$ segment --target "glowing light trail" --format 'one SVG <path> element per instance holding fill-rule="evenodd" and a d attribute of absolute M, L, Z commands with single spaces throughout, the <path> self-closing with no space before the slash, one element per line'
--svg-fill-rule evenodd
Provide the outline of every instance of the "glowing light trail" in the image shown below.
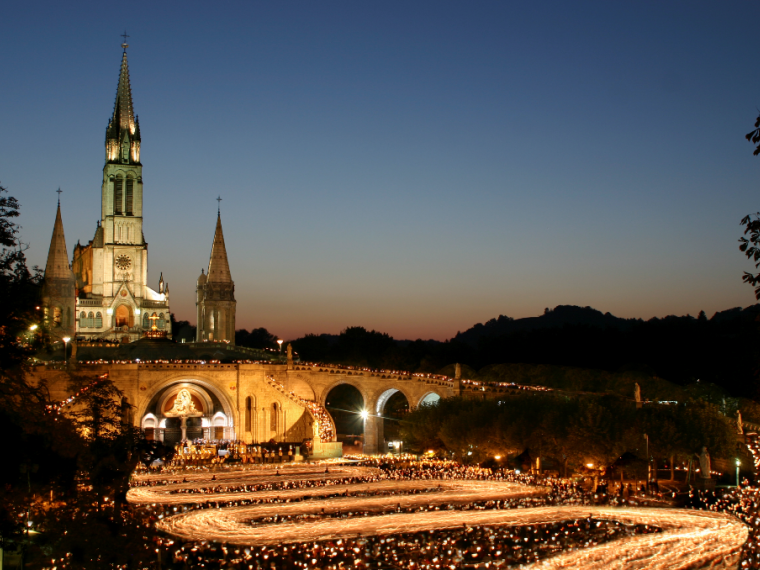
<path fill-rule="evenodd" d="M 713 570 L 736 568 L 748 533 L 748 527 L 734 517 L 723 513 L 690 510 L 580 506 L 556 506 L 503 509 L 447 509 L 449 505 L 504 501 L 542 495 L 548 489 L 510 482 L 466 479 L 427 479 L 403 480 L 385 479 L 379 470 L 367 467 L 331 466 L 327 474 L 320 466 L 282 466 L 277 472 L 270 468 L 227 472 L 186 474 L 186 482 L 132 488 L 127 499 L 134 503 L 181 504 L 201 504 L 213 501 L 263 501 L 255 505 L 193 510 L 163 519 L 157 525 L 158 529 L 181 539 L 192 541 L 212 541 L 258 547 L 281 544 L 304 543 L 458 528 L 463 526 L 498 526 L 541 525 L 588 518 L 615 521 L 625 524 L 658 526 L 663 532 L 636 535 L 578 550 L 567 550 L 527 567 L 531 568 L 646 569 L 656 570 L 709 568 Z M 138 482 L 154 483 L 168 479 L 166 475 L 137 477 Z M 366 478 L 366 482 L 346 482 L 347 478 Z M 387 512 L 411 509 L 416 512 Z"/>
<path fill-rule="evenodd" d="M 614 568 L 663 570 L 695 568 L 727 569 L 736 567 L 743 544 L 747 537 L 747 527 L 732 517 L 724 514 L 670 509 L 623 509 L 611 507 L 545 507 L 525 509 L 470 511 L 433 511 L 338 519 L 329 518 L 324 520 L 251 526 L 247 521 L 261 513 L 260 506 L 195 511 L 168 518 L 158 524 L 159 529 L 187 540 L 210 540 L 254 546 L 341 539 L 372 535 L 388 535 L 459 527 L 463 525 L 486 526 L 542 524 L 588 517 L 618 521 L 628 524 L 647 524 L 660 527 L 664 532 L 636 536 L 577 551 L 564 552 L 528 567 L 535 568 L 588 568 L 601 569 Z"/>

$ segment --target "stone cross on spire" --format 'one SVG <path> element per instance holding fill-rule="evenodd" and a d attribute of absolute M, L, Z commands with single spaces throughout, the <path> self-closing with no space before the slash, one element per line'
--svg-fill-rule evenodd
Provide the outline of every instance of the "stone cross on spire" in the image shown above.
<path fill-rule="evenodd" d="M 58 193 L 58 205 L 60 208 L 60 195 L 62 192 L 62 191 L 59 186 L 59 188 L 56 192 Z"/>
<path fill-rule="evenodd" d="M 128 36 L 125 29 L 124 35 L 123 33 L 121 37 L 125 38 L 124 39 L 124 42 L 122 43 L 122 47 L 126 52 L 126 50 L 129 46 L 127 42 L 127 38 L 131 36 Z"/>
<path fill-rule="evenodd" d="M 220 216 L 220 203 L 222 200 L 220 196 L 216 199 L 218 203 L 218 216 Z"/>

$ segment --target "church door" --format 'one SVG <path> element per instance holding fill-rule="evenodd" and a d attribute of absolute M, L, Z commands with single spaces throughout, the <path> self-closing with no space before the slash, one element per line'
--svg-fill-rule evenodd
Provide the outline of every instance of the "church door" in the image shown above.
<path fill-rule="evenodd" d="M 129 308 L 125 305 L 119 305 L 116 310 L 115 315 L 116 322 L 115 327 L 130 326 L 130 313 Z"/>

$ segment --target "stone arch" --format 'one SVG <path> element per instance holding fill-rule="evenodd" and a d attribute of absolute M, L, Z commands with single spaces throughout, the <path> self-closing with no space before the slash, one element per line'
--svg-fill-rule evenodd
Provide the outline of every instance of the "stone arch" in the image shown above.
<path fill-rule="evenodd" d="M 319 402 L 322 406 L 326 406 L 326 399 L 328 394 L 335 388 L 344 384 L 348 384 L 359 391 L 364 401 L 365 409 L 369 409 L 366 404 L 370 401 L 370 397 L 366 390 L 359 384 L 354 382 L 353 379 L 344 378 L 337 378 L 323 389 L 319 396 Z"/>
<path fill-rule="evenodd" d="M 201 411 L 207 416 L 213 415 L 213 402 L 206 390 L 189 382 L 181 382 L 168 387 L 161 395 L 158 401 L 158 410 L 164 410 L 168 405 L 169 401 L 173 400 L 181 390 L 186 389 L 190 391 L 192 395 L 197 398 L 202 409 Z"/>
<path fill-rule="evenodd" d="M 444 397 L 435 390 L 430 390 L 421 396 L 415 406 L 416 407 L 425 404 L 433 404 L 437 402 Z"/>
<path fill-rule="evenodd" d="M 385 406 L 391 396 L 397 393 L 401 393 L 406 399 L 410 408 L 413 405 L 414 399 L 406 387 L 398 385 L 386 385 L 374 393 L 370 404 L 367 408 L 371 414 L 367 419 L 365 426 L 365 453 L 376 453 L 380 451 L 385 451 L 382 447 L 385 440 L 384 431 L 384 421 L 383 414 Z"/>
<path fill-rule="evenodd" d="M 319 401 L 328 413 L 335 429 L 335 435 L 348 435 L 345 431 L 341 433 L 341 428 L 355 430 L 361 427 L 361 434 L 366 434 L 369 417 L 365 418 L 359 414 L 358 409 L 355 413 L 353 410 L 346 412 L 341 408 L 333 408 L 334 412 L 330 410 L 327 405 L 327 400 L 328 396 L 332 391 L 341 386 L 349 386 L 358 392 L 362 400 L 362 409 L 371 412 L 372 408 L 369 407 L 370 397 L 366 389 L 358 382 L 359 378 L 349 378 L 345 376 L 329 378 L 333 381 L 322 389 Z M 354 430 L 351 435 L 358 435 Z"/>
<path fill-rule="evenodd" d="M 387 386 L 375 392 L 372 402 L 371 410 L 378 415 L 382 414 L 385 405 L 390 397 L 396 392 L 400 392 L 404 395 L 411 406 L 415 400 L 406 388 L 398 386 Z"/>
<path fill-rule="evenodd" d="M 149 392 L 139 406 L 139 412 L 138 417 L 141 418 L 146 414 L 147 408 L 151 401 L 161 392 L 174 384 L 196 384 L 214 394 L 221 404 L 225 414 L 228 419 L 230 428 L 237 426 L 235 409 L 229 397 L 218 387 L 211 380 L 199 376 L 182 373 L 177 373 L 171 375 L 161 382 L 155 385 Z"/>

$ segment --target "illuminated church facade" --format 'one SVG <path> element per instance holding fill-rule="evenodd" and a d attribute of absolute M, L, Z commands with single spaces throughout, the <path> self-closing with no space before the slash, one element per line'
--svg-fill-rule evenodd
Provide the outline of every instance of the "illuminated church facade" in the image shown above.
<path fill-rule="evenodd" d="M 42 299 L 45 319 L 52 334 L 58 338 L 73 337 L 82 341 L 117 341 L 123 343 L 133 342 L 147 336 L 172 338 L 169 287 L 162 274 L 155 290 L 148 283 L 148 246 L 143 231 L 143 183 L 140 124 L 133 106 L 126 45 L 123 52 L 113 113 L 106 128 L 105 155 L 101 192 L 101 215 L 93 238 L 85 246 L 77 242 L 70 265 L 66 247 L 59 202 L 45 273 Z M 198 340 L 234 342 L 235 306 L 234 291 L 219 216 L 208 271 L 198 283 Z"/>

